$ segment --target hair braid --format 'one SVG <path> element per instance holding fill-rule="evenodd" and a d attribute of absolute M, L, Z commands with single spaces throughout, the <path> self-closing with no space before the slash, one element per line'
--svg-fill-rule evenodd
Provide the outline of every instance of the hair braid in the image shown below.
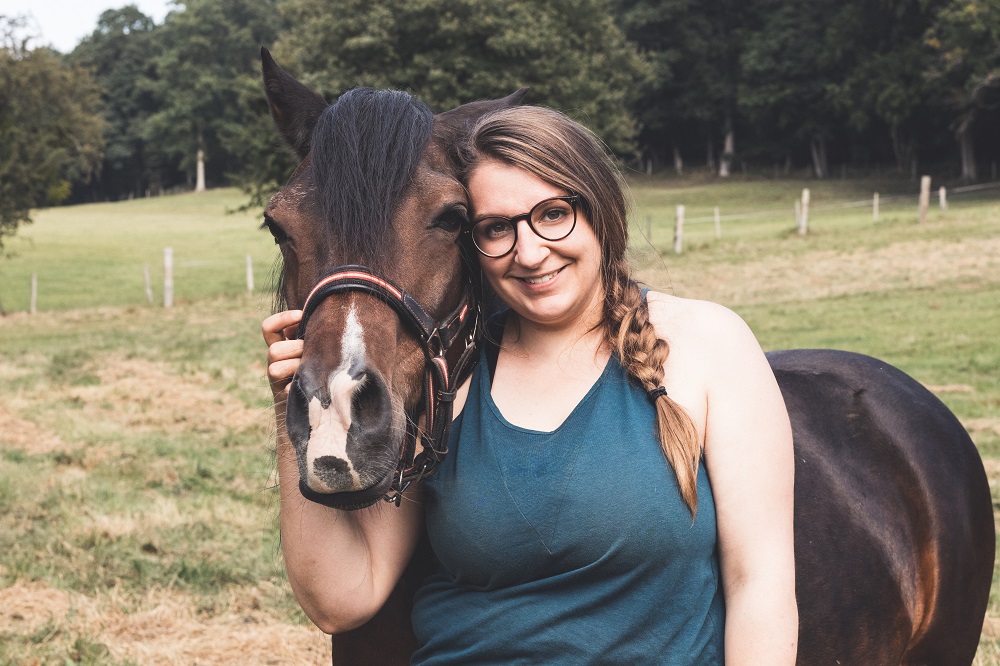
<path fill-rule="evenodd" d="M 664 365 L 669 355 L 669 343 L 658 337 L 649 318 L 648 304 L 635 281 L 631 279 L 627 261 L 623 258 L 613 266 L 607 266 L 605 273 L 605 337 L 617 354 L 628 375 L 635 379 L 648 392 L 662 385 L 664 373 Z M 693 517 L 697 511 L 697 473 L 701 450 L 697 431 L 691 418 L 684 409 L 667 395 L 661 395 L 654 400 L 657 434 L 663 453 L 674 470 L 681 494 Z"/>

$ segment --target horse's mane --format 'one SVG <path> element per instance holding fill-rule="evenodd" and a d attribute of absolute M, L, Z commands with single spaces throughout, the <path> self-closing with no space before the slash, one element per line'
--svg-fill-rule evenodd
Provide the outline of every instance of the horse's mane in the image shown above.
<path fill-rule="evenodd" d="M 352 262 L 364 262 L 375 267 L 379 258 L 389 256 L 384 244 L 392 238 L 391 220 L 405 188 L 409 185 L 424 149 L 431 136 L 435 116 L 425 105 L 407 93 L 399 91 L 378 91 L 368 88 L 356 88 L 346 92 L 322 113 L 314 128 L 311 143 L 311 161 L 319 196 L 325 217 L 337 232 L 337 242 Z"/>

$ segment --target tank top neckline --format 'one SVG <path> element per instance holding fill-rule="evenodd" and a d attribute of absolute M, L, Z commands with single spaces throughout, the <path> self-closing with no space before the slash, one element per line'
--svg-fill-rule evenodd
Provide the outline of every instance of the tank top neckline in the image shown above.
<path fill-rule="evenodd" d="M 586 403 L 590 401 L 603 383 L 616 361 L 616 356 L 613 352 L 607 360 L 601 373 L 585 394 L 560 424 L 552 430 L 547 431 L 528 428 L 510 422 L 502 413 L 491 395 L 492 379 L 489 366 L 484 357 L 480 359 L 479 376 L 479 388 L 490 411 L 501 425 L 509 429 L 520 433 L 542 437 L 550 436 L 560 432 L 572 421 Z"/>

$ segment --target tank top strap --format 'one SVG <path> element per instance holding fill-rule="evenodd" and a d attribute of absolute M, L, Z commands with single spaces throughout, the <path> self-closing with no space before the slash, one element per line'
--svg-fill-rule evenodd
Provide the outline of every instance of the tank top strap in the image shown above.
<path fill-rule="evenodd" d="M 494 377 L 498 361 L 499 352 L 508 310 L 504 310 L 489 317 L 486 322 L 484 335 L 480 343 L 480 348 L 487 364 L 489 384 L 491 385 Z"/>

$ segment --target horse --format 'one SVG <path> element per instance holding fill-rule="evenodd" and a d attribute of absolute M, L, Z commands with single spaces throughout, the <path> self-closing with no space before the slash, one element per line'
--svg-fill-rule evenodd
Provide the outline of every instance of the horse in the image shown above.
<path fill-rule="evenodd" d="M 290 387 L 285 425 L 296 452 L 304 497 L 343 510 L 360 509 L 383 499 L 398 504 L 405 487 L 432 472 L 445 454 L 454 390 L 469 373 L 482 329 L 474 262 L 457 239 L 468 204 L 453 151 L 474 119 L 490 111 L 519 103 L 524 90 L 502 99 L 470 103 L 419 122 L 400 110 L 398 98 L 351 91 L 340 98 L 334 115 L 323 98 L 285 73 L 263 49 L 262 68 L 266 96 L 278 131 L 302 162 L 268 205 L 264 223 L 281 247 L 283 265 L 278 291 L 283 307 L 304 309 L 298 332 L 305 341 L 301 365 Z M 970 664 L 976 653 L 992 580 L 995 540 L 992 501 L 982 460 L 963 426 L 931 392 L 894 367 L 867 356 L 832 350 L 789 350 L 768 353 L 792 422 L 795 458 L 794 537 L 799 625 L 798 664 Z M 408 619 L 415 588 L 434 562 L 425 539 L 386 605 L 367 625 L 332 637 L 334 664 L 406 664 L 416 645 Z M 333 417 L 348 423 L 347 441 L 334 448 L 312 434 Z"/>

